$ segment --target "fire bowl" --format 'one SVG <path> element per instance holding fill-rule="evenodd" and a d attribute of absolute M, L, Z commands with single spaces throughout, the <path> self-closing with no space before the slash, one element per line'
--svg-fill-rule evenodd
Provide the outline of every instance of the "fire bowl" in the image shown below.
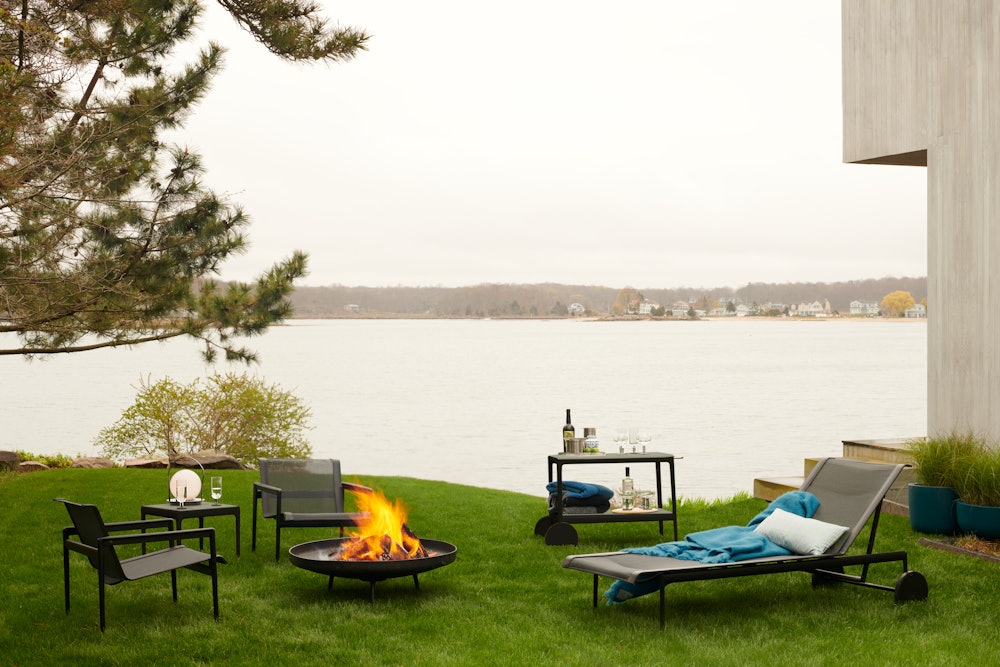
<path fill-rule="evenodd" d="M 417 575 L 452 563 L 456 559 L 457 547 L 447 542 L 427 539 L 419 540 L 429 555 L 425 557 L 399 560 L 373 561 L 357 560 L 338 560 L 331 557 L 331 553 L 338 554 L 343 543 L 348 542 L 353 538 L 335 538 L 298 544 L 289 549 L 289 559 L 295 566 L 330 577 L 330 587 L 334 577 L 351 578 L 371 582 L 371 597 L 374 601 L 374 583 L 385 579 L 412 576 L 418 588 Z"/>

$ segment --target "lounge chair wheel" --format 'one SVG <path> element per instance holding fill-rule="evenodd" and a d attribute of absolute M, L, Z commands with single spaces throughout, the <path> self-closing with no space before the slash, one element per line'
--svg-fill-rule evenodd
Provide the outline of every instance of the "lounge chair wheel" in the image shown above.
<path fill-rule="evenodd" d="M 537 536 L 544 536 L 549 528 L 553 522 L 552 517 L 546 515 L 538 520 L 535 525 L 534 530 L 534 534 Z"/>
<path fill-rule="evenodd" d="M 578 535 L 576 529 L 571 525 L 567 523 L 556 521 L 549 526 L 545 533 L 545 541 L 546 545 L 578 545 Z"/>
<path fill-rule="evenodd" d="M 897 580 L 895 587 L 895 603 L 901 604 L 912 601 L 926 600 L 928 595 L 928 585 L 926 579 L 921 573 L 914 571 L 909 571 L 903 573 Z"/>

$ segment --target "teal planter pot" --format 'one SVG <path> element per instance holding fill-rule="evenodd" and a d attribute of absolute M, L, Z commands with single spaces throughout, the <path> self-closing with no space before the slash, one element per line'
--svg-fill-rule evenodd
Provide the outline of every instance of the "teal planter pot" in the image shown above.
<path fill-rule="evenodd" d="M 993 540 L 1000 539 L 1000 507 L 975 505 L 970 504 L 960 501 L 956 501 L 956 516 L 959 529 L 963 532 L 973 534 L 983 539 Z"/>
<path fill-rule="evenodd" d="M 931 486 L 910 483 L 908 487 L 908 503 L 911 527 L 914 531 L 933 534 L 952 535 L 956 533 L 958 528 L 955 506 L 958 498 L 957 493 L 953 487 Z"/>

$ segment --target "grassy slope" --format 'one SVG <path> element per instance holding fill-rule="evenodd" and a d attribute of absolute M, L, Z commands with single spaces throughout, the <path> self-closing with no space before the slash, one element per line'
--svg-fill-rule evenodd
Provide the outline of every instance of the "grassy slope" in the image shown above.
<path fill-rule="evenodd" d="M 184 571 L 179 576 L 180 602 L 173 604 L 166 576 L 109 588 L 107 633 L 98 632 L 96 579 L 82 557 L 72 554 L 73 607 L 69 616 L 63 615 L 60 528 L 68 522 L 64 508 L 50 499 L 60 497 L 100 505 L 107 521 L 137 519 L 141 503 L 161 502 L 167 485 L 163 470 L 58 470 L 0 480 L 0 560 L 9 568 L 0 582 L 0 624 L 5 630 L 0 664 L 276 664 L 316 665 L 663 664 L 952 664 L 976 662 L 996 651 L 996 565 L 920 547 L 905 518 L 885 516 L 880 529 L 879 549 L 907 549 L 913 566 L 930 581 L 930 601 L 895 607 L 891 594 L 847 586 L 812 590 L 808 574 L 789 574 L 674 585 L 667 589 L 668 627 L 658 631 L 657 595 L 615 606 L 592 608 L 590 575 L 561 569 L 561 558 L 570 553 L 605 551 L 662 541 L 653 524 L 583 525 L 578 547 L 547 547 L 531 530 L 544 511 L 543 499 L 513 493 L 402 478 L 363 477 L 359 480 L 403 501 L 410 509 L 410 525 L 419 536 L 452 542 L 459 548 L 456 563 L 422 575 L 420 592 L 408 577 L 378 583 L 376 604 L 368 603 L 368 583 L 339 579 L 328 594 L 324 577 L 273 560 L 273 524 L 267 522 L 256 554 L 250 551 L 252 472 L 225 472 L 225 501 L 243 506 L 243 555 L 235 559 L 232 517 L 207 519 L 219 532 L 220 550 L 232 560 L 220 573 L 220 622 L 212 621 L 209 578 Z M 680 512 L 681 533 L 746 522 L 764 503 L 744 498 L 722 504 L 685 503 Z M 284 545 L 331 536 L 330 530 L 288 530 Z M 892 585 L 898 572 L 895 564 L 875 567 L 875 580 Z"/>

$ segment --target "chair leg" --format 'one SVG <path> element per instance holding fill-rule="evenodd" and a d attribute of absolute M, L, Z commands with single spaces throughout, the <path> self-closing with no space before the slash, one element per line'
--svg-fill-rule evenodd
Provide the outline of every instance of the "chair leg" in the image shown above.
<path fill-rule="evenodd" d="M 213 611 L 215 620 L 218 620 L 219 616 L 218 585 L 217 581 L 218 561 L 216 550 L 216 542 L 214 532 L 210 537 L 210 552 L 211 556 L 210 563 L 210 568 L 212 581 Z"/>
<path fill-rule="evenodd" d="M 171 577 L 172 591 L 172 597 L 174 602 L 177 602 L 178 598 L 177 585 L 177 571 L 173 569 L 170 573 Z"/>
<path fill-rule="evenodd" d="M 69 557 L 69 553 L 64 543 L 63 551 L 64 581 L 65 611 L 68 616 L 70 609 L 70 580 Z"/>
<path fill-rule="evenodd" d="M 251 548 L 252 552 L 254 552 L 256 548 L 256 539 L 257 517 L 257 497 L 255 493 L 253 507 L 252 532 L 252 541 Z"/>
<path fill-rule="evenodd" d="M 280 524 L 278 524 L 276 519 L 275 547 L 275 562 L 279 562 L 280 556 Z"/>
<path fill-rule="evenodd" d="M 99 585 L 99 606 L 100 628 L 101 632 L 105 631 L 106 616 L 105 613 L 105 583 L 103 574 L 98 571 Z"/>

